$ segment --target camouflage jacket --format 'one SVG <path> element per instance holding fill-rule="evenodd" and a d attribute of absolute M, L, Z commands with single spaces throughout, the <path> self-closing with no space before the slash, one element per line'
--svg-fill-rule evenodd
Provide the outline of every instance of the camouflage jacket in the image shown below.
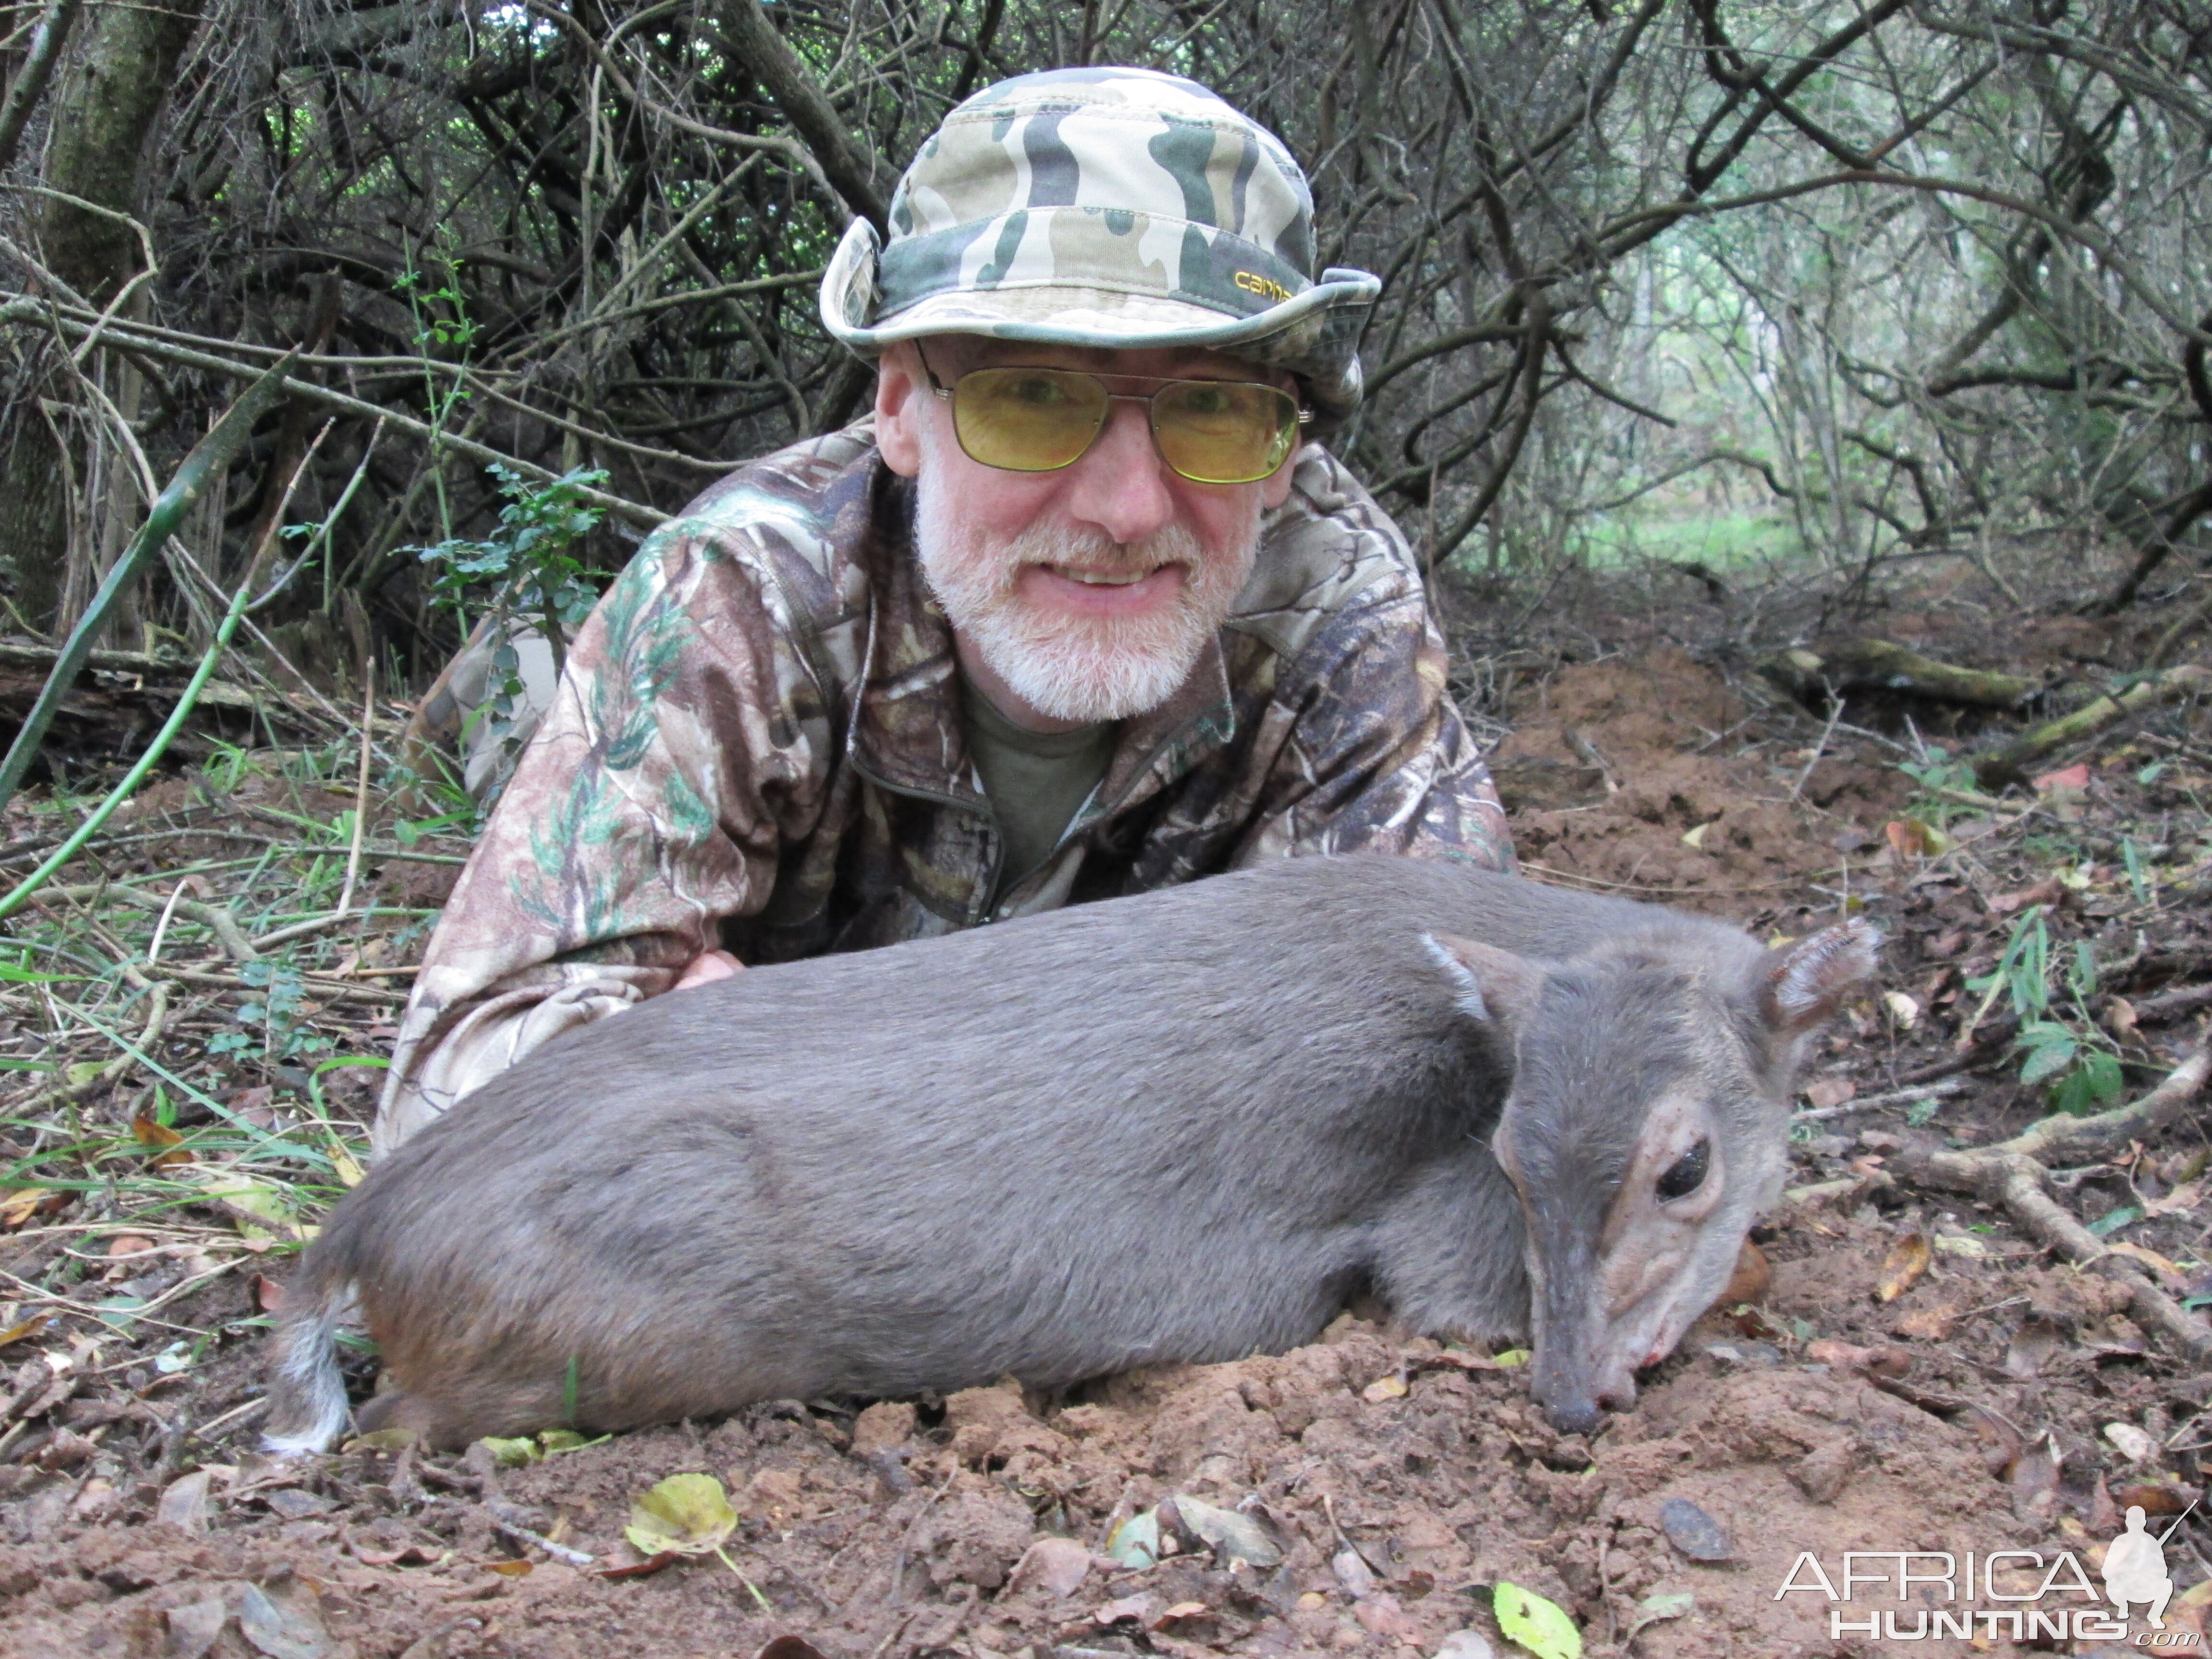
<path fill-rule="evenodd" d="M 1291 498 L 1265 520 L 1256 568 L 1214 646 L 1167 705 L 1124 723 L 1105 776 L 1044 865 L 1008 889 L 988 915 L 1001 844 L 963 742 L 959 684 L 949 627 L 928 595 L 909 545 L 910 489 L 878 461 L 866 423 L 743 466 L 653 534 L 576 635 L 560 687 L 450 898 L 404 1015 L 375 1135 L 386 1151 L 476 1085 L 557 1033 L 664 991 L 702 951 L 722 945 L 750 965 L 931 935 L 1073 902 L 1161 887 L 1282 855 L 1380 849 L 1510 866 L 1508 830 L 1486 771 L 1445 689 L 1445 654 L 1409 552 L 1397 529 L 1329 453 L 1313 445 L 1297 459 Z"/>

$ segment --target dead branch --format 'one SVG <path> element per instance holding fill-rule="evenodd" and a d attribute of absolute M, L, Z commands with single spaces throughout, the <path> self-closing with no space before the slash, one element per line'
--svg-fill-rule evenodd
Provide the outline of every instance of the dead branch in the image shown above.
<path fill-rule="evenodd" d="M 2124 692 L 2102 695 L 2082 708 L 2033 729 L 1975 758 L 1976 779 L 1986 788 L 1999 788 L 2021 779 L 2027 766 L 2064 747 L 2093 736 L 2131 716 L 2212 686 L 2212 668 L 2186 663 L 2160 674 L 2147 676 Z"/>
<path fill-rule="evenodd" d="M 2136 1316 L 2196 1362 L 2212 1360 L 2212 1327 L 2179 1306 L 2136 1262 L 2113 1251 L 2047 1194 L 2051 1159 L 2073 1163 L 2104 1157 L 2171 1123 L 2195 1099 L 2212 1066 L 2212 1053 L 2200 1046 L 2154 1090 L 2132 1104 L 2091 1117 L 2051 1116 L 2004 1143 L 1975 1151 L 1949 1151 L 1926 1146 L 1908 1146 L 1892 1156 L 1887 1170 L 1895 1178 L 1969 1194 L 2002 1206 L 2039 1245 L 2077 1266 L 2094 1269 L 2128 1287 Z"/>

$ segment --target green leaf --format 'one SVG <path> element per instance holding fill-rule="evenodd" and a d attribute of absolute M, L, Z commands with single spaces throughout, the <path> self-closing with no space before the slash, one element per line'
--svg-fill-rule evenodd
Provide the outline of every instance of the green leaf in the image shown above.
<path fill-rule="evenodd" d="M 1650 1623 L 1684 1617 L 1695 1607 L 1694 1594 L 1686 1592 L 1654 1594 L 1639 1601 L 1626 1633 L 1627 1639 L 1632 1641 L 1637 1633 Z"/>
<path fill-rule="evenodd" d="M 495 1466 L 501 1468 L 520 1468 L 541 1460 L 543 1454 L 533 1441 L 526 1437 L 509 1438 L 485 1437 L 482 1442 L 489 1450 Z"/>
<path fill-rule="evenodd" d="M 701 1554 L 713 1552 L 735 1530 L 738 1518 L 718 1478 L 702 1473 L 676 1474 L 662 1480 L 634 1503 L 625 1538 L 645 1556 L 664 1553 Z"/>
<path fill-rule="evenodd" d="M 1571 1619 L 1559 1605 L 1510 1582 L 1499 1581 L 1493 1592 L 1493 1612 L 1502 1633 L 1540 1659 L 1581 1659 L 1583 1640 Z"/>
<path fill-rule="evenodd" d="M 2143 1217 L 2142 1206 L 2130 1205 L 2120 1206 L 2087 1225 L 2087 1231 L 2098 1237 L 2107 1237 Z"/>
<path fill-rule="evenodd" d="M 2040 1082 L 2063 1069 L 2073 1061 L 2077 1050 L 2075 1042 L 2069 1037 L 2046 1042 L 2031 1051 L 2021 1072 L 2021 1080 L 2023 1085 L 2032 1085 Z"/>
<path fill-rule="evenodd" d="M 2099 1050 L 2084 1056 L 2082 1067 L 2090 1091 L 2100 1102 L 2109 1102 L 2117 1098 L 2123 1091 L 2124 1079 L 2118 1057 Z"/>

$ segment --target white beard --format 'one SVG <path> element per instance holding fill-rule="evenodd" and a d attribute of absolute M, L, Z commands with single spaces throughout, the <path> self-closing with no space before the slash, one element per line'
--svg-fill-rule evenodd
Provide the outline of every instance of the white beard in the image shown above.
<path fill-rule="evenodd" d="M 1053 720 L 1084 723 L 1127 719 L 1161 706 L 1182 686 L 1231 610 L 1253 565 L 1261 513 L 1255 495 L 1248 522 L 1231 547 L 1209 551 L 1189 528 L 1174 525 L 1138 544 L 1121 545 L 1097 526 L 1034 526 L 997 547 L 983 545 L 961 524 L 941 465 L 924 465 L 917 482 L 916 551 L 930 589 L 952 624 L 974 644 L 990 669 L 1027 705 Z M 1170 562 L 1183 566 L 1185 579 L 1174 603 L 1134 617 L 1091 617 L 1043 611 L 1021 599 L 1014 584 L 1024 565 L 1047 564 L 1112 574 L 1146 573 Z"/>

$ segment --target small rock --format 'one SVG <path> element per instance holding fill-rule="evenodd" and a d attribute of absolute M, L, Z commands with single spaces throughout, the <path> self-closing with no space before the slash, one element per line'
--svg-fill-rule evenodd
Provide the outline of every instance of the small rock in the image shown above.
<path fill-rule="evenodd" d="M 1482 1634 L 1472 1629 L 1462 1629 L 1448 1634 L 1436 1650 L 1434 1659 L 1494 1659 L 1494 1648 Z"/>
<path fill-rule="evenodd" d="M 1721 1525 L 1694 1503 L 1677 1497 L 1666 1500 L 1660 1508 L 1660 1524 L 1672 1544 L 1686 1558 L 1699 1562 L 1721 1562 L 1734 1559 L 1733 1545 Z"/>
<path fill-rule="evenodd" d="M 1861 1451 L 1859 1443 L 1847 1435 L 1809 1451 L 1792 1472 L 1794 1480 L 1810 1501 L 1825 1504 L 1833 1503 L 1845 1487 L 1858 1462 Z"/>

